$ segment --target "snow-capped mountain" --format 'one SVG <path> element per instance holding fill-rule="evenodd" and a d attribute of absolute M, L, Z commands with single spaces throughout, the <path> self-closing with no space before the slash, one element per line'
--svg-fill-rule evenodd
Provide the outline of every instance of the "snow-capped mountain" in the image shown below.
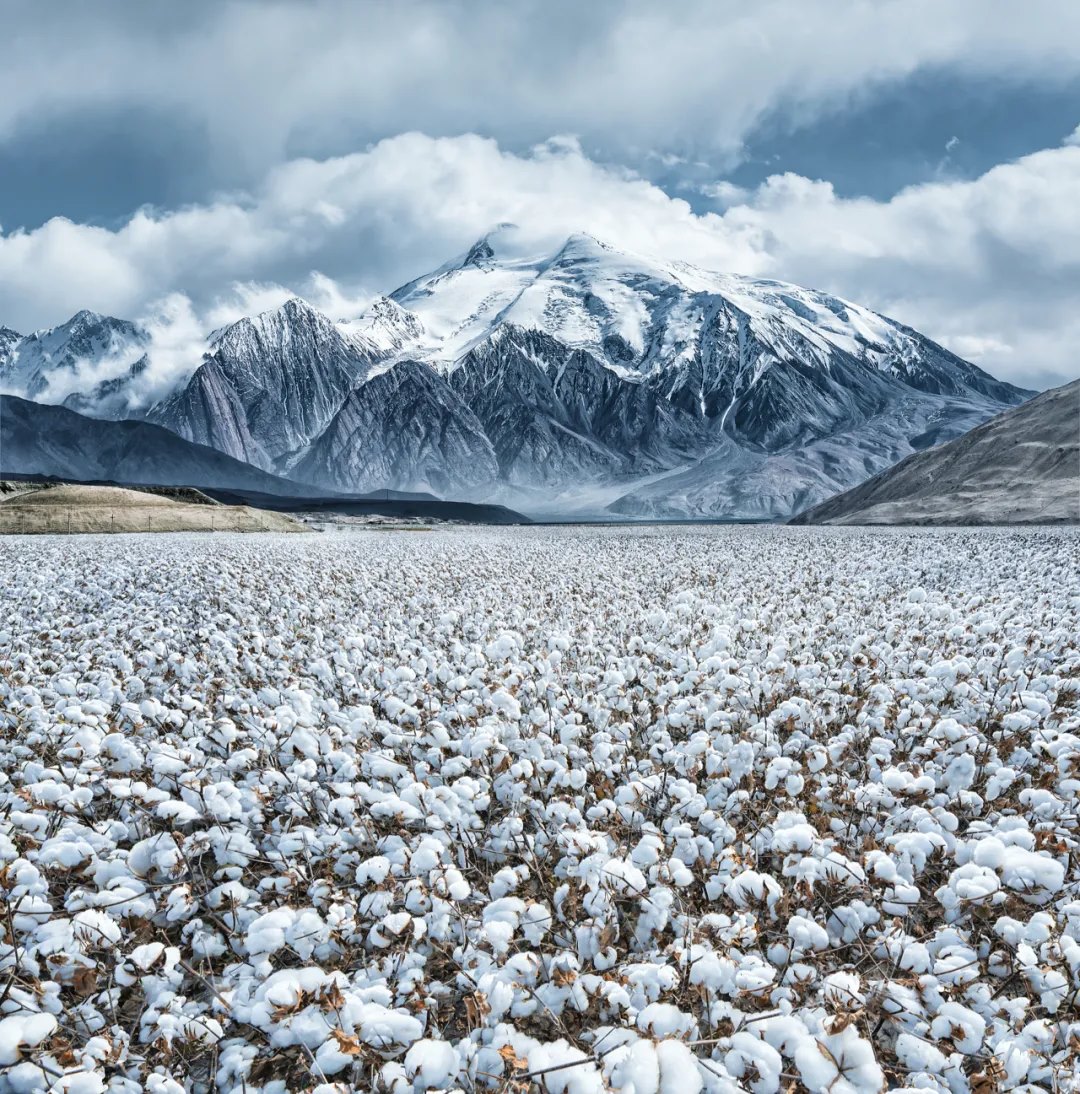
<path fill-rule="evenodd" d="M 517 257 L 510 232 L 502 230 L 478 242 L 462 257 L 390 294 L 392 299 L 420 320 L 424 333 L 402 351 L 440 370 L 481 420 L 499 459 L 499 495 L 543 508 L 608 499 L 618 513 L 633 515 L 778 517 L 861 480 L 917 449 L 957 435 L 1029 394 L 995 379 L 903 325 L 833 296 L 781 283 L 726 275 L 620 252 L 586 235 L 574 235 L 548 257 Z M 511 253 L 499 254 L 505 238 Z"/>
<path fill-rule="evenodd" d="M 683 263 L 631 255 L 580 233 L 540 255 L 523 252 L 514 229 L 504 225 L 451 262 L 375 301 L 362 315 L 335 323 L 298 299 L 214 333 L 206 356 L 182 386 L 145 415 L 183 436 L 270 471 L 338 490 L 430 489 L 449 497 L 496 500 L 535 512 L 599 511 L 642 516 L 784 517 L 864 480 L 921 448 L 951 439 L 1031 394 L 997 380 L 909 328 L 837 297 L 791 285 L 705 271 Z M 38 369 L 40 394 L 53 395 L 65 367 L 49 357 L 50 369 Z M 109 406 L 107 394 L 97 387 L 64 395 L 96 407 Z M 4 376 L 15 373 L 26 338 L 0 354 Z"/>
<path fill-rule="evenodd" d="M 232 456 L 272 472 L 287 468 L 327 426 L 351 390 L 364 379 L 377 354 L 345 336 L 332 321 L 296 297 L 275 309 L 237 322 L 215 335 L 210 353 L 181 388 L 149 411 L 148 418 L 193 441 L 214 447 Z"/>
<path fill-rule="evenodd" d="M 0 391 L 44 403 L 62 404 L 72 409 L 99 417 L 124 418 L 131 410 L 129 391 L 131 383 L 147 366 L 146 354 L 150 338 L 146 331 L 132 322 L 83 310 L 61 325 L 21 336 L 9 328 L 0 329 Z"/>

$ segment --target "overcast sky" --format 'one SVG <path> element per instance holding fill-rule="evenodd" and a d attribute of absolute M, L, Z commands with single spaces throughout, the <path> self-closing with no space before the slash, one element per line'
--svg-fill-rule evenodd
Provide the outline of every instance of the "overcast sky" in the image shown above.
<path fill-rule="evenodd" d="M 25 331 L 60 322 L 82 307 L 193 331 L 299 293 L 339 317 L 452 256 L 500 221 L 515 221 L 542 243 L 581 229 L 621 245 L 724 270 L 785 279 L 835 292 L 907 322 L 1005 379 L 1042 388 L 1080 375 L 1080 5 L 1053 0 L 621 0 L 385 0 L 187 0 L 183 3 L 4 0 L 0 92 L 0 323 Z"/>

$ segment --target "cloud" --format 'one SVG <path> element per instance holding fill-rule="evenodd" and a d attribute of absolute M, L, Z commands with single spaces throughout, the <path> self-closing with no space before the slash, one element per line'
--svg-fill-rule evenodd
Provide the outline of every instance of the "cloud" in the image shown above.
<path fill-rule="evenodd" d="M 720 180 L 712 182 L 703 183 L 696 186 L 697 191 L 708 198 L 719 208 L 726 208 L 738 204 L 745 203 L 749 198 L 751 193 L 748 189 L 734 184 L 727 180 Z"/>
<path fill-rule="evenodd" d="M 777 278 L 826 289 L 890 314 L 962 352 L 978 354 L 983 367 L 1017 382 L 1040 387 L 1078 375 L 1075 347 L 1080 331 L 1074 303 L 1080 286 L 1080 210 L 1073 199 L 1080 182 L 1080 146 L 1063 144 L 997 167 L 972 181 L 946 181 L 905 189 L 886 202 L 838 196 L 829 183 L 792 174 L 776 174 L 752 192 L 737 192 L 718 183 L 721 210 L 696 214 L 689 204 L 621 167 L 596 163 L 573 138 L 557 137 L 520 154 L 475 135 L 437 139 L 413 133 L 385 140 L 364 151 L 325 160 L 298 159 L 271 170 L 257 190 L 169 212 L 142 209 L 114 231 L 56 219 L 35 230 L 0 235 L 0 320 L 22 330 L 60 321 L 82 306 L 122 316 L 141 316 L 164 298 L 167 323 L 182 328 L 189 318 L 171 294 L 182 293 L 201 332 L 299 293 L 336 317 L 358 312 L 367 300 L 437 266 L 502 220 L 520 225 L 524 246 L 542 248 L 582 229 L 629 249 L 691 261 L 710 268 Z M 166 360 L 180 360 L 180 350 L 164 336 Z"/>
<path fill-rule="evenodd" d="M 1053 0 L 950 0 L 757 0 L 598 0 L 584 5 L 578 0 L 423 0 L 380 4 L 333 0 L 187 0 L 182 4 L 85 4 L 75 0 L 17 2 L 5 11 L 5 51 L 0 73 L 0 139 L 68 113 L 144 110 L 206 134 L 213 154 L 257 173 L 298 154 L 325 155 L 416 128 L 440 137 L 474 130 L 519 148 L 554 132 L 574 132 L 606 158 L 633 161 L 635 148 L 679 156 L 703 149 L 715 157 L 737 156 L 743 139 L 764 117 L 780 110 L 801 123 L 887 82 L 931 68 L 1003 80 L 1060 81 L 1080 73 L 1080 6 Z"/>

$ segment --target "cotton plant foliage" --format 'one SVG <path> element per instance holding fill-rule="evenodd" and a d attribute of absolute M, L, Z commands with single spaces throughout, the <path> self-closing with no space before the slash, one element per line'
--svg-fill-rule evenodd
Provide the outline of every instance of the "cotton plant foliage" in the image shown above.
<path fill-rule="evenodd" d="M 1080 773 L 1080 537 L 1069 531 L 877 531 L 763 528 L 452 530 L 413 534 L 7 538 L 0 547 L 0 1094 L 334 1091 L 771 1092 L 1080 1090 L 1080 860 L 1076 846 Z"/>

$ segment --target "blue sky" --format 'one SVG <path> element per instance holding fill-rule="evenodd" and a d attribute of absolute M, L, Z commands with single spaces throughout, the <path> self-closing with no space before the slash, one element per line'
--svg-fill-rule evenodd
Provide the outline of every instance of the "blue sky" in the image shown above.
<path fill-rule="evenodd" d="M 793 280 L 839 293 L 896 316 L 1008 379 L 1041 387 L 1078 375 L 1080 260 L 1080 49 L 1080 5 L 996 0 L 807 0 L 623 2 L 412 0 L 375 4 L 334 0 L 53 3 L 10 2 L 4 9 L 9 42 L 0 76 L 0 323 L 26 330 L 58 322 L 82 305 L 133 317 L 181 315 L 193 330 L 297 291 L 326 308 L 348 309 L 445 260 L 499 220 L 524 221 L 539 241 L 582 228 L 622 245 L 744 273 Z"/>

